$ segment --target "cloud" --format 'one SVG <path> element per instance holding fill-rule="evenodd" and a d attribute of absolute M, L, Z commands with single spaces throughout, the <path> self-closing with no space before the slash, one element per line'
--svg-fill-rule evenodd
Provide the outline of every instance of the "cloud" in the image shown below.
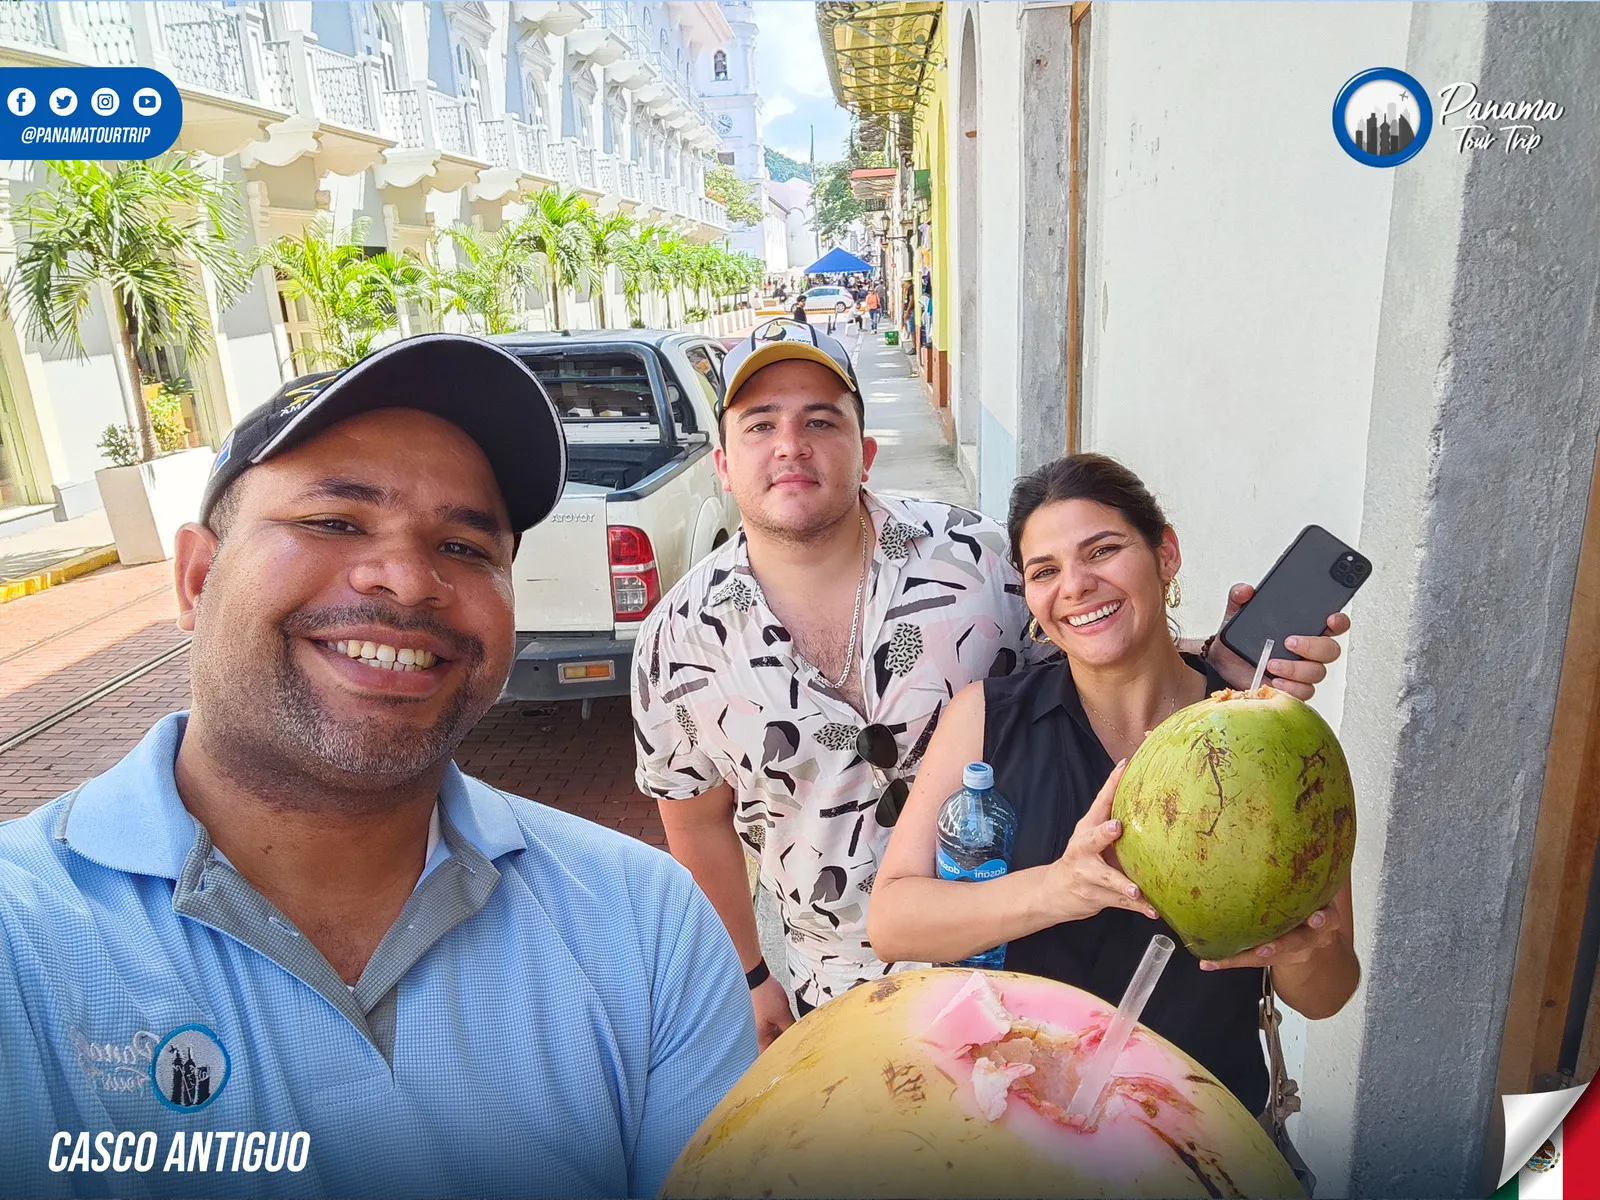
<path fill-rule="evenodd" d="M 849 114 L 835 103 L 816 25 L 816 6 L 806 0 L 758 0 L 752 5 L 757 28 L 757 85 L 763 104 L 762 131 L 767 145 L 803 162 L 810 156 L 813 130 L 819 160 L 831 160 L 843 155 L 849 128 Z"/>

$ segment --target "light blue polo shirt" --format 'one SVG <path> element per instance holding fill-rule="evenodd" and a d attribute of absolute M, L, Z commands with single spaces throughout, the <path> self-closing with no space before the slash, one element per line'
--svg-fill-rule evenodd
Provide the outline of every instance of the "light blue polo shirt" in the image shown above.
<path fill-rule="evenodd" d="M 352 991 L 282 915 L 213 852 L 208 835 L 180 803 L 172 771 L 187 714 L 165 717 L 118 766 L 0 832 L 0 1194 L 26 1196 L 652 1196 L 697 1125 L 756 1057 L 749 995 L 727 931 L 685 870 L 660 851 L 571 815 L 501 793 L 451 767 L 439 792 L 444 845 Z M 93 1171 L 103 1145 L 110 1168 Z"/>

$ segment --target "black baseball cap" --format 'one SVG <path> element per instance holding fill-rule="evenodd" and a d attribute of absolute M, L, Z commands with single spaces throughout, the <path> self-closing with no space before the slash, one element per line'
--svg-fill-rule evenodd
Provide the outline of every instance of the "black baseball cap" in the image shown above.
<path fill-rule="evenodd" d="M 479 445 L 491 465 L 516 534 L 536 525 L 554 508 L 564 490 L 567 458 L 561 421 L 538 378 L 512 354 L 480 338 L 444 333 L 414 336 L 385 346 L 344 370 L 306 375 L 287 382 L 272 399 L 245 416 L 223 441 L 203 495 L 199 517 L 205 523 L 222 491 L 249 468 L 302 443 L 339 422 L 368 411 L 387 408 L 412 408 L 430 413 L 458 426 Z"/>
<path fill-rule="evenodd" d="M 798 360 L 815 362 L 831 370 L 852 391 L 864 420 L 864 408 L 860 386 L 850 359 L 842 344 L 831 336 L 818 332 L 812 325 L 782 318 L 765 322 L 726 354 L 723 365 L 724 392 L 715 412 L 719 419 L 735 399 L 737 393 L 757 371 L 776 362 Z"/>

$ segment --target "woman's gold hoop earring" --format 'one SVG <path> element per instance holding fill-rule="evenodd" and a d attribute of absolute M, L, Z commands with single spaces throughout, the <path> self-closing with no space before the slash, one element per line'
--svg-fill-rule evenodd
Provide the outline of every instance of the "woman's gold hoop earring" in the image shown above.
<path fill-rule="evenodd" d="M 1168 607 L 1174 609 L 1180 607 L 1182 600 L 1181 585 L 1175 575 L 1165 586 L 1165 602 Z"/>
<path fill-rule="evenodd" d="M 1037 644 L 1053 643 L 1053 639 L 1046 636 L 1040 636 L 1043 631 L 1036 618 L 1029 621 L 1030 622 L 1027 628 L 1028 635 L 1033 642 Z"/>

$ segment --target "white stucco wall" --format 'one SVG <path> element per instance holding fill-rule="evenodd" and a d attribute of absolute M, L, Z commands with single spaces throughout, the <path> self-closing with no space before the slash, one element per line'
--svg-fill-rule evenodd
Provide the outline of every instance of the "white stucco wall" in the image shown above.
<path fill-rule="evenodd" d="M 1112 3 L 1094 8 L 1088 88 L 1090 153 L 1086 225 L 1083 448 L 1108 453 L 1135 469 L 1162 501 L 1184 547 L 1182 627 L 1196 635 L 1216 629 L 1231 582 L 1259 580 L 1302 527 L 1315 522 L 1353 544 L 1359 535 L 1393 175 L 1356 164 L 1341 151 L 1328 126 L 1333 99 L 1347 78 L 1370 66 L 1405 63 L 1411 5 Z M 1290 1010 L 1284 1024 L 1286 1060 L 1308 1095 L 1317 1082 L 1304 1076 L 1306 1022 Z M 1337 730 L 1345 703 L 1342 662 L 1319 689 L 1315 705 Z M 1358 600 L 1350 610 L 1357 623 L 1377 619 Z M 1241 137 L 1241 114 L 1249 114 L 1250 135 Z"/>
<path fill-rule="evenodd" d="M 1161 498 L 1185 548 L 1183 626 L 1198 633 L 1216 628 L 1227 583 L 1260 578 L 1303 525 L 1315 522 L 1353 543 L 1360 528 L 1368 422 L 1393 175 L 1353 163 L 1339 148 L 1328 127 L 1332 101 L 1346 79 L 1367 66 L 1404 62 L 1410 5 L 1158 4 L 1097 5 L 1093 15 L 1084 348 L 1084 448 L 1109 453 L 1137 471 Z M 1335 667 L 1317 705 L 1337 728 L 1343 697 L 1343 669 Z"/>

